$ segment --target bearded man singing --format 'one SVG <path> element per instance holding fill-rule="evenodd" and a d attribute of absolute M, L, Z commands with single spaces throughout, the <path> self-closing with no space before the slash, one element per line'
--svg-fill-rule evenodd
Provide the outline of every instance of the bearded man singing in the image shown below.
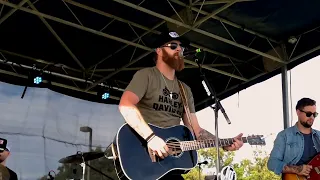
<path fill-rule="evenodd" d="M 213 139 L 216 137 L 200 127 L 195 113 L 194 100 L 190 87 L 184 83 L 182 84 L 187 93 L 187 99 L 190 110 L 191 118 L 191 126 L 183 109 L 183 103 L 179 93 L 180 90 L 177 77 L 175 75 L 175 71 L 180 71 L 184 69 L 184 59 L 179 55 L 184 51 L 185 47 L 189 45 L 189 42 L 183 39 L 175 32 L 170 32 L 162 34 L 155 45 L 156 66 L 143 69 L 137 71 L 120 99 L 119 109 L 127 123 L 143 138 L 148 142 L 148 146 L 155 154 L 161 158 L 167 157 L 169 150 L 165 142 L 153 132 L 147 123 L 155 125 L 159 127 L 169 127 L 179 125 L 182 117 L 183 122 L 191 131 L 195 133 L 195 137 L 199 140 L 209 139 Z M 240 134 L 234 138 L 235 142 L 230 146 L 222 147 L 226 150 L 232 151 L 237 150 L 243 145 L 241 138 L 243 134 Z M 171 175 L 167 174 L 160 179 L 183 179 L 181 175 Z"/>

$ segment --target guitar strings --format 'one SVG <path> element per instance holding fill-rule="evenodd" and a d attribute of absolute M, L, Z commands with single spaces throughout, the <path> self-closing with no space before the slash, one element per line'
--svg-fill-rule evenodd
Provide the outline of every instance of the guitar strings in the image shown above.
<path fill-rule="evenodd" d="M 166 143 L 167 146 L 173 148 L 181 148 L 181 146 L 188 144 L 192 145 L 193 146 L 205 146 L 206 144 L 194 141 L 190 141 L 191 143 L 187 143 L 183 144 L 179 142 L 170 142 Z M 191 144 L 192 142 L 195 144 Z"/>

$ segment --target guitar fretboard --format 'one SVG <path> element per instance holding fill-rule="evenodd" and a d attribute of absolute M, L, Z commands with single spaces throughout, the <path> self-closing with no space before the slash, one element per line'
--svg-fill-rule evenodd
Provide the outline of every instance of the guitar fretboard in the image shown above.
<path fill-rule="evenodd" d="M 181 150 L 186 151 L 193 150 L 197 150 L 205 148 L 215 147 L 215 139 L 207 139 L 209 140 L 204 140 L 190 141 L 186 141 L 180 142 L 180 146 Z M 228 146 L 233 144 L 234 140 L 233 138 L 229 138 L 225 139 L 220 139 L 218 140 L 219 146 Z M 248 138 L 246 137 L 242 137 L 242 141 L 245 143 L 247 143 L 248 142 Z"/>

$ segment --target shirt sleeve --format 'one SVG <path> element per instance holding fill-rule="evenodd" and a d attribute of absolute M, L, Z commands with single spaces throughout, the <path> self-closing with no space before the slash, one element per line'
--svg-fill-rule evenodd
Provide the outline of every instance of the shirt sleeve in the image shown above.
<path fill-rule="evenodd" d="M 129 84 L 126 88 L 126 89 L 124 90 L 129 91 L 135 94 L 139 97 L 139 100 L 141 100 L 147 91 L 149 80 L 148 75 L 148 71 L 144 69 L 136 72 L 133 77 Z"/>
<path fill-rule="evenodd" d="M 283 162 L 285 147 L 286 142 L 284 133 L 283 131 L 279 133 L 278 134 L 274 142 L 274 146 L 271 152 L 270 156 L 268 160 L 267 166 L 269 170 L 274 172 L 275 174 L 279 175 L 281 174 L 283 169 L 286 164 L 287 163 Z"/>

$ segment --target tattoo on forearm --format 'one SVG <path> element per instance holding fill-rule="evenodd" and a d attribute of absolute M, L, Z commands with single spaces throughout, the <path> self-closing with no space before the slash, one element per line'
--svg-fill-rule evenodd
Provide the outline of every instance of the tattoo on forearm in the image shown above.
<path fill-rule="evenodd" d="M 299 173 L 303 170 L 303 166 L 285 166 L 283 169 L 283 173 Z"/>
<path fill-rule="evenodd" d="M 197 139 L 198 137 L 198 140 L 213 139 L 215 139 L 215 136 L 209 132 L 203 129 L 201 129 L 201 131 L 199 133 Z"/>

